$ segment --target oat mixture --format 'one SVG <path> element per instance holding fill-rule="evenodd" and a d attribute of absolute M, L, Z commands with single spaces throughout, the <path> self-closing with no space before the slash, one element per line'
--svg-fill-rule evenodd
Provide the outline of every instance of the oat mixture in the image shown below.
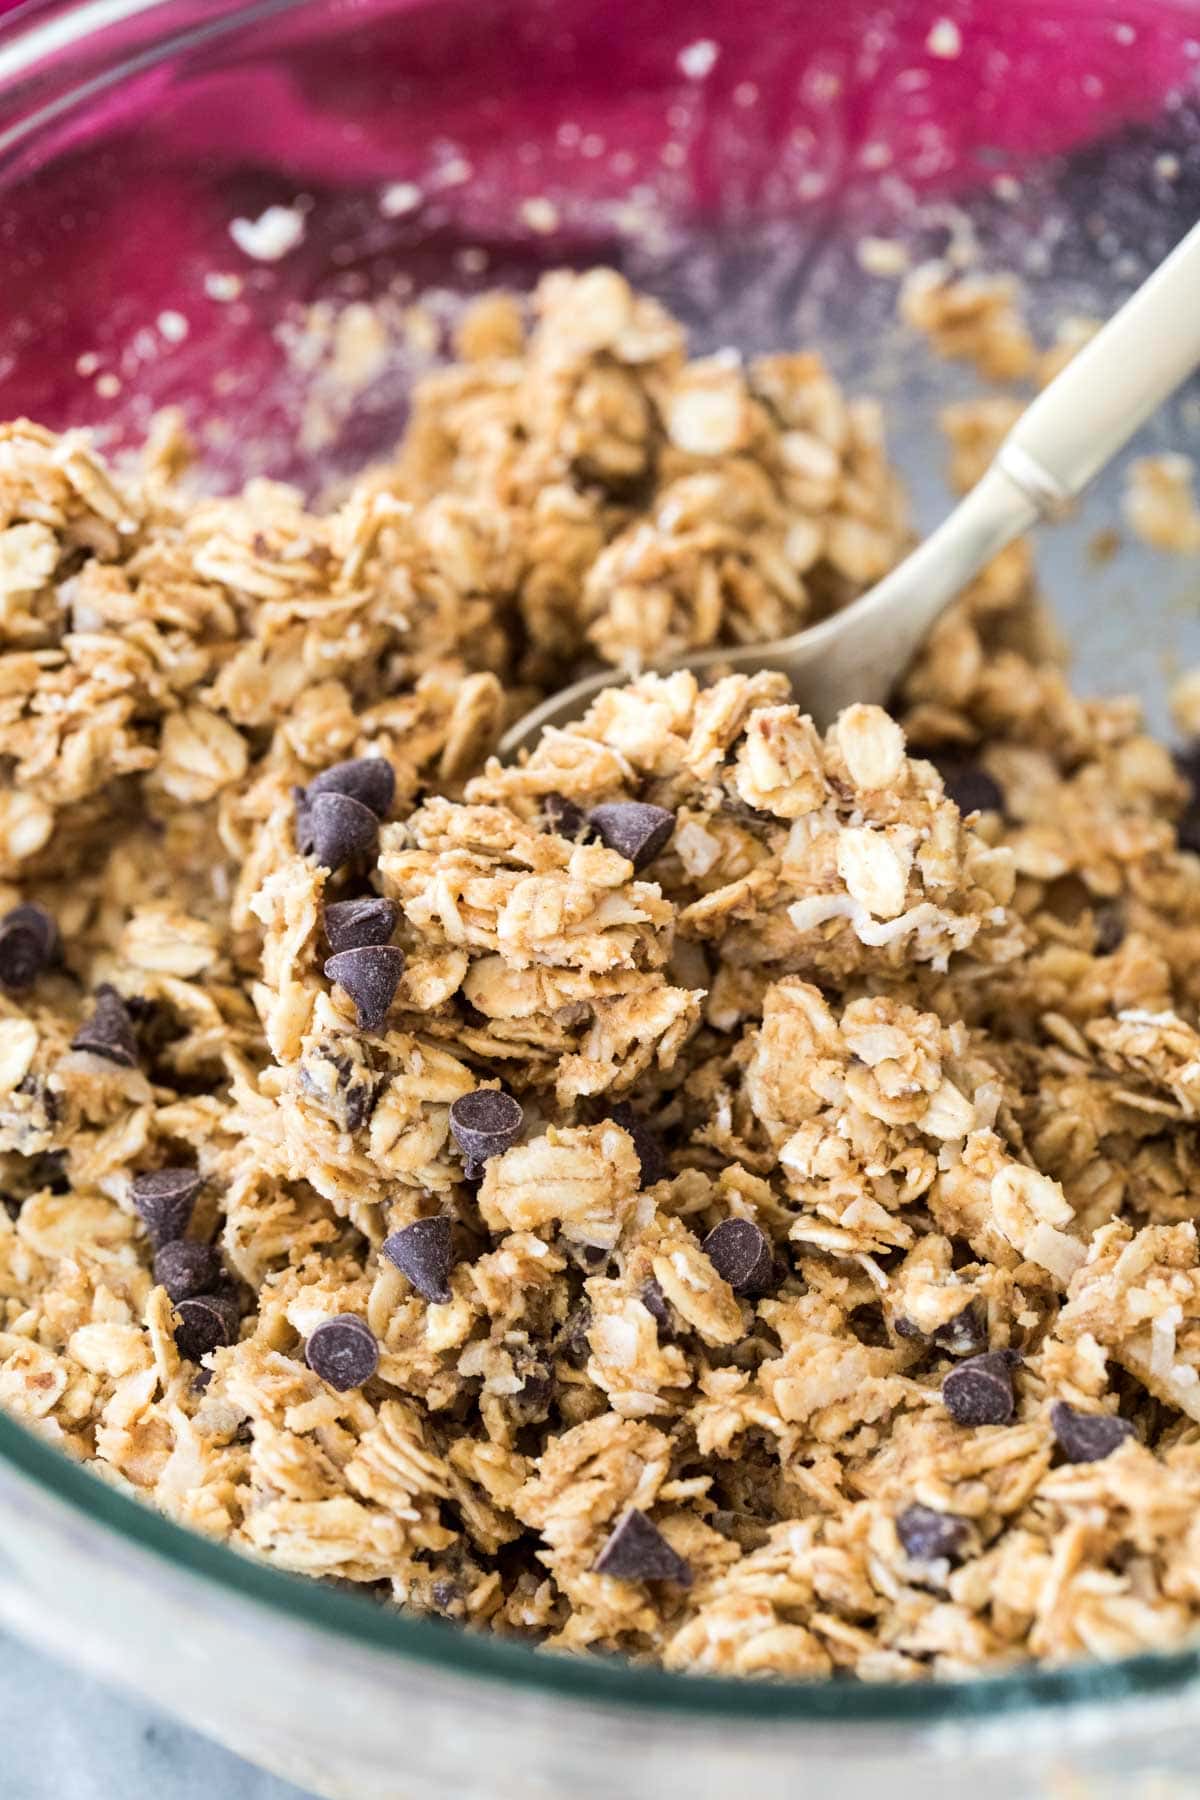
<path fill-rule="evenodd" d="M 903 555 L 910 534 L 873 403 L 845 400 L 815 354 L 689 361 L 676 323 L 607 271 L 546 279 L 529 336 L 514 302 L 494 297 L 467 315 L 456 364 L 424 381 L 398 458 L 324 513 L 262 480 L 233 500 L 187 498 L 179 433 L 164 425 L 134 480 L 108 470 L 83 438 L 19 423 L 0 430 L 0 709 L 2 1291 L 0 1400 L 71 1454 L 191 1527 L 290 1569 L 361 1585 L 385 1602 L 560 1648 L 614 1650 L 683 1670 L 901 1680 L 1176 1644 L 1200 1626 L 1200 812 L 1169 753 L 1142 733 L 1135 705 L 1073 696 L 1020 546 L 1005 553 L 937 628 L 895 711 L 852 706 L 822 738 L 776 677 L 641 676 L 509 768 L 490 754 L 503 724 L 594 657 L 622 667 L 700 645 L 771 637 L 848 600 Z M 960 479 L 1004 419 L 950 420 Z"/>

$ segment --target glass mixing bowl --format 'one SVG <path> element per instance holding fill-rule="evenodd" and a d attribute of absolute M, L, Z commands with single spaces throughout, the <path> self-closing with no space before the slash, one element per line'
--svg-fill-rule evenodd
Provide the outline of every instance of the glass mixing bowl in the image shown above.
<path fill-rule="evenodd" d="M 961 368 L 936 364 L 895 325 L 896 256 L 941 254 L 1019 273 L 1043 341 L 1068 317 L 1111 311 L 1200 211 L 1200 22 L 1194 0 L 972 0 L 819 6 L 802 0 L 408 0 L 93 0 L 22 7 L 0 27 L 0 413 L 91 426 L 118 453 L 166 402 L 182 406 L 213 486 L 269 471 L 317 491 L 395 440 L 412 377 L 439 354 L 461 296 L 496 282 L 527 288 L 552 263 L 614 262 L 685 317 L 699 347 L 781 348 L 815 342 L 852 387 L 882 395 L 920 524 L 946 506 L 936 408 L 973 385 Z M 970 1784 L 973 1796 L 1200 1794 L 1200 1659 L 1193 1653 L 917 1687 L 741 1684 L 545 1654 L 415 1619 L 260 1565 L 180 1529 L 0 1416 L 0 1612 L 18 1630 L 160 1703 L 247 1756 L 324 1795 L 385 1800 L 431 1795 L 724 1797 L 732 1792 L 926 1795 Z M 1162 724 L 1164 677 L 1200 654 L 1195 565 L 1126 544 L 1100 562 L 1087 546 L 1118 515 L 1115 473 L 1038 550 L 1085 689 L 1137 690 Z M 1154 424 L 1145 443 L 1185 450 L 1200 436 L 1194 393 Z"/>

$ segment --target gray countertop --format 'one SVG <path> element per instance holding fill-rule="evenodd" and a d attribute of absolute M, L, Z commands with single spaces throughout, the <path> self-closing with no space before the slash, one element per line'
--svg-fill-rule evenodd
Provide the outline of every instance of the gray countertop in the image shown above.
<path fill-rule="evenodd" d="M 4 1800 L 120 1800 L 121 1796 L 153 1795 L 155 1800 L 310 1800 L 302 1790 L 256 1769 L 188 1729 L 33 1650 L 6 1632 L 0 1632 L 0 1741 L 4 1746 Z"/>

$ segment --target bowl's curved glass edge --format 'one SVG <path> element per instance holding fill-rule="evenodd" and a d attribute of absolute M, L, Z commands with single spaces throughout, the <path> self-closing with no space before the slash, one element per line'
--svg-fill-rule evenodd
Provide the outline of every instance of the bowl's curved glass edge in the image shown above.
<path fill-rule="evenodd" d="M 414 1618 L 263 1563 L 187 1529 L 108 1484 L 9 1417 L 0 1414 L 0 1460 L 74 1511 L 197 1580 L 270 1610 L 282 1623 L 292 1622 L 459 1677 L 508 1684 L 559 1699 L 652 1712 L 803 1725 L 829 1721 L 917 1726 L 991 1718 L 1003 1713 L 1102 1704 L 1128 1698 L 1149 1698 L 1179 1690 L 1200 1678 L 1200 1650 L 1153 1654 L 1052 1670 L 1029 1670 L 962 1681 L 894 1686 L 844 1682 L 784 1683 L 678 1674 L 619 1661 L 552 1654 L 430 1620 Z"/>

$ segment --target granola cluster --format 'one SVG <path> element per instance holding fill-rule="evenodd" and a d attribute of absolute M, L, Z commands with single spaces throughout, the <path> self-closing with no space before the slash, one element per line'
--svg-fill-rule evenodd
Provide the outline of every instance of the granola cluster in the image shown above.
<path fill-rule="evenodd" d="M 1126 702 L 1083 701 L 1070 691 L 1021 546 L 1004 553 L 936 629 L 893 712 L 854 705 L 822 736 L 778 676 L 640 675 L 508 767 L 491 754 L 505 722 L 592 657 L 630 666 L 693 647 L 772 637 L 849 600 L 904 553 L 909 534 L 872 405 L 846 401 L 815 355 L 688 361 L 677 324 L 608 270 L 546 279 L 532 332 L 503 296 L 467 315 L 457 363 L 423 383 L 398 457 L 323 513 L 269 481 L 221 501 L 187 496 L 179 434 L 165 424 L 133 479 L 108 470 L 83 438 L 16 423 L 0 432 L 0 1108 L 0 1401 L 75 1456 L 192 1527 L 293 1570 L 361 1585 L 385 1602 L 559 1648 L 614 1650 L 681 1670 L 902 1680 L 1175 1645 L 1200 1624 L 1200 859 L 1190 786 Z M 999 424 L 958 415 L 956 449 L 969 462 Z"/>

